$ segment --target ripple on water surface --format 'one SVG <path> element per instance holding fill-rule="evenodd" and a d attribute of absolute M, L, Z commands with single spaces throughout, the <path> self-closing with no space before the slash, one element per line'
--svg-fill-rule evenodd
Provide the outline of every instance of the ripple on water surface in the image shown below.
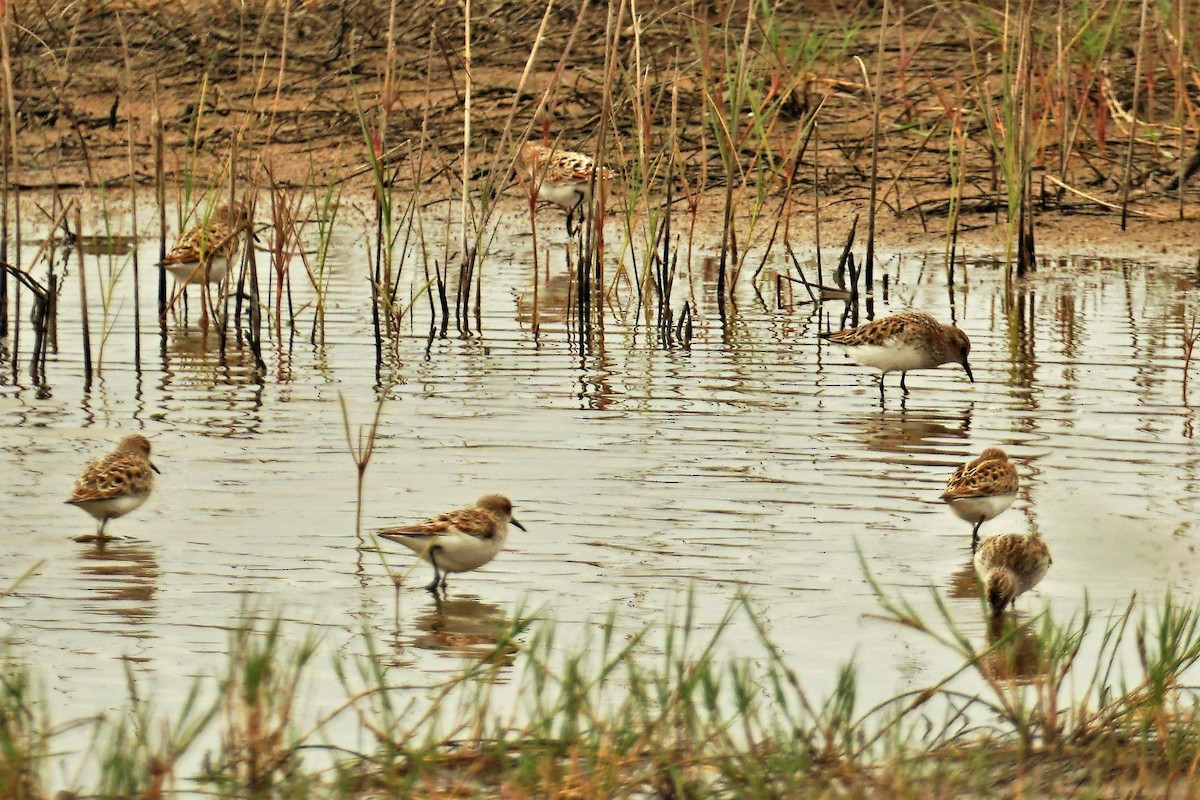
<path fill-rule="evenodd" d="M 485 282 L 483 333 L 428 341 L 418 323 L 398 337 L 384 370 L 387 401 L 364 496 L 366 527 L 420 518 L 466 504 L 491 489 L 511 495 L 528 533 L 513 530 L 508 550 L 480 572 L 450 577 L 451 596 L 439 606 L 422 590 L 429 567 L 417 565 L 396 600 L 379 557 L 354 537 L 355 479 L 337 397 L 344 393 L 354 426 L 370 422 L 375 394 L 375 354 L 358 262 L 348 248 L 330 287 L 327 338 L 319 348 L 308 343 L 309 309 L 289 341 L 264 343 L 265 371 L 232 339 L 223 358 L 213 337 L 172 327 L 162 348 L 155 329 L 142 332 L 139 369 L 128 310 L 118 315 L 105 345 L 103 370 L 85 393 L 72 292 L 62 296 L 59 354 L 48 364 L 49 397 L 2 372 L 0 445 L 10 465 L 3 575 L 11 581 L 41 560 L 41 569 L 1 603 L 22 654 L 54 676 L 54 696 L 64 707 L 119 700 L 127 660 L 167 698 L 184 696 L 192 674 L 213 674 L 231 622 L 249 608 L 318 624 L 330 651 L 358 653 L 364 626 L 384 641 L 399 684 L 430 682 L 491 648 L 495 627 L 521 607 L 556 619 L 567 640 L 582 640 L 614 607 L 623 628 L 657 620 L 692 587 L 700 623 L 713 627 L 741 588 L 799 674 L 818 694 L 833 683 L 839 663 L 855 655 L 872 701 L 940 674 L 950 662 L 906 633 L 863 617 L 878 608 L 860 568 L 860 554 L 880 584 L 929 607 L 927 586 L 953 599 L 951 610 L 982 641 L 987 635 L 969 566 L 970 528 L 937 502 L 947 474 L 988 446 L 1003 446 L 1018 465 L 1023 485 L 1011 510 L 984 527 L 984 533 L 1040 530 L 1054 551 L 1054 567 L 1036 591 L 1021 598 L 1026 610 L 1051 599 L 1057 614 L 1077 610 L 1087 590 L 1093 607 L 1118 606 L 1136 589 L 1153 599 L 1169 586 L 1187 593 L 1195 578 L 1193 554 L 1200 468 L 1193 409 L 1182 402 L 1184 306 L 1197 300 L 1183 268 L 1069 261 L 1006 290 L 1000 272 L 976 265 L 968 291 L 950 292 L 911 256 L 875 304 L 878 316 L 911 305 L 958 324 L 971 336 L 976 385 L 951 367 L 911 373 L 905 399 L 892 375 L 882 409 L 873 375 L 815 337 L 820 322 L 806 305 L 780 309 L 743 297 L 724 332 L 711 302 L 704 304 L 690 348 L 664 347 L 631 321 L 610 320 L 586 349 L 566 324 L 565 292 L 542 292 L 538 336 L 531 334 L 530 270 L 501 258 Z M 161 476 L 150 502 L 109 529 L 126 537 L 101 551 L 69 541 L 93 522 L 62 502 L 77 471 L 131 428 L 151 434 Z M 748 624 L 727 633 L 732 652 L 755 637 Z M 384 547 L 393 570 L 408 569 L 411 555 Z M 317 679 L 339 698 L 331 668 Z M 296 307 L 311 299 L 296 285 Z"/>

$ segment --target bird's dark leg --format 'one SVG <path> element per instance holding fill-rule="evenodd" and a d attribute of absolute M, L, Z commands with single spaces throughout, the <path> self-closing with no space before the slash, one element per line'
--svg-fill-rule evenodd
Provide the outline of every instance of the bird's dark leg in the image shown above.
<path fill-rule="evenodd" d="M 577 223 L 573 226 L 574 215 L 578 212 L 581 223 L 584 216 L 583 208 L 584 194 L 580 192 L 578 195 L 578 199 L 574 205 L 568 210 L 567 225 L 567 231 L 569 236 L 573 237 L 579 231 L 580 227 Z"/>
<path fill-rule="evenodd" d="M 905 381 L 906 377 L 906 371 L 902 371 L 902 375 L 900 385 L 902 390 L 905 395 L 909 394 L 909 390 L 907 389 Z"/>
<path fill-rule="evenodd" d="M 978 545 L 979 539 L 978 533 L 980 528 L 983 523 L 982 519 L 976 523 L 973 529 L 972 548 L 972 554 L 976 551 Z"/>
<path fill-rule="evenodd" d="M 435 551 L 437 550 L 432 548 L 428 555 L 430 562 L 434 569 L 434 577 L 431 583 L 426 586 L 427 591 L 433 592 L 436 596 L 441 575 L 440 570 L 436 562 Z"/>
<path fill-rule="evenodd" d="M 884 384 L 886 373 L 881 373 L 879 380 L 879 387 L 881 406 L 884 402 L 885 393 L 884 392 Z"/>

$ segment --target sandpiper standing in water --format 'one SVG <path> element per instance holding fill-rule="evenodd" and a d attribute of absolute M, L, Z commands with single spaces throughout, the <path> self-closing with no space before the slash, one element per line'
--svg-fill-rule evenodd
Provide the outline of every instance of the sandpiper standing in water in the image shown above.
<path fill-rule="evenodd" d="M 219 206 L 208 219 L 193 225 L 178 238 L 170 251 L 161 262 L 160 267 L 170 272 L 183 288 L 190 284 L 198 284 L 204 289 L 210 284 L 218 284 L 224 279 L 240 247 L 241 234 L 250 221 L 249 212 L 243 204 L 231 205 L 227 203 Z M 202 313 L 207 319 L 207 302 L 202 307 Z"/>
<path fill-rule="evenodd" d="M 975 459 L 957 468 L 947 481 L 946 488 L 941 498 L 959 518 L 974 524 L 972 543 L 972 552 L 978 546 L 980 526 L 1005 511 L 1014 501 L 1019 484 L 1019 477 L 1015 466 L 1000 448 L 987 448 Z"/>
<path fill-rule="evenodd" d="M 97 533 L 93 536 L 76 537 L 76 541 L 106 541 L 105 528 L 109 520 L 123 516 L 141 506 L 151 493 L 157 468 L 150 461 L 151 444 L 147 438 L 139 434 L 132 434 L 123 438 L 115 450 L 102 458 L 90 462 L 76 481 L 67 503 L 77 506 L 92 515 L 98 522 Z"/>
<path fill-rule="evenodd" d="M 934 368 L 946 363 L 957 363 L 962 365 L 970 381 L 975 382 L 968 361 L 970 342 L 966 334 L 955 326 L 942 324 L 929 315 L 918 312 L 902 312 L 852 328 L 833 333 L 818 334 L 822 338 L 845 347 L 848 355 L 859 364 L 881 370 L 880 397 L 884 399 L 884 378 L 889 371 L 901 371 L 901 389 L 908 395 L 905 379 L 908 370 Z"/>
<path fill-rule="evenodd" d="M 436 593 L 440 584 L 442 591 L 446 586 L 446 574 L 474 570 L 492 561 L 505 545 L 509 523 L 523 530 L 527 530 L 513 516 L 512 502 L 502 494 L 489 494 L 480 498 L 473 507 L 460 509 L 436 516 L 418 524 L 385 528 L 379 531 L 379 536 L 400 543 L 430 563 L 434 569 L 434 579 L 426 588 Z"/>
<path fill-rule="evenodd" d="M 1007 607 L 1014 604 L 1017 597 L 1037 585 L 1045 575 L 1052 561 L 1048 547 L 1037 532 L 1029 535 L 1017 533 L 1006 533 L 983 540 L 975 553 L 973 562 L 982 584 L 982 588 L 993 617 L 999 617 Z"/>
<path fill-rule="evenodd" d="M 567 212 L 567 234 L 573 237 L 578 227 L 574 222 L 575 213 L 583 218 L 592 195 L 593 184 L 602 180 L 610 180 L 614 175 L 608 167 L 598 166 L 593 158 L 585 154 L 555 148 L 538 142 L 526 141 L 519 151 L 518 166 L 521 176 L 530 182 L 530 193 L 536 199 L 543 199 L 565 208 Z"/>

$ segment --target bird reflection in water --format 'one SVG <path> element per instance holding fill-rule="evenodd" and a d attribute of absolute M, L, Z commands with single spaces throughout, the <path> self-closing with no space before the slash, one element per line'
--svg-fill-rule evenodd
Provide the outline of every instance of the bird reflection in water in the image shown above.
<path fill-rule="evenodd" d="M 905 452 L 922 445 L 967 439 L 970 432 L 972 409 L 968 406 L 958 413 L 887 411 L 848 417 L 846 422 L 860 427 L 860 436 L 866 448 L 878 452 Z"/>
<path fill-rule="evenodd" d="M 952 598 L 974 600 L 986 618 L 988 647 L 993 649 L 980 659 L 977 666 L 983 676 L 991 681 L 1021 684 L 1034 683 L 1044 678 L 1048 671 L 1048 664 L 1042 653 L 1037 637 L 1023 613 L 1014 611 L 997 617 L 987 612 L 986 603 L 982 602 L 980 583 L 973 561 L 968 561 L 951 575 L 947 591 Z"/>
<path fill-rule="evenodd" d="M 132 626 L 140 627 L 151 621 L 156 614 L 154 602 L 159 574 L 159 569 L 154 551 L 144 543 L 118 540 L 110 540 L 104 544 L 82 550 L 79 555 L 79 569 L 90 600 L 85 610 L 93 613 L 118 617 Z"/>
<path fill-rule="evenodd" d="M 450 657 L 476 659 L 491 658 L 497 665 L 510 666 L 514 661 L 518 647 L 510 642 L 497 650 L 503 633 L 509 628 L 509 621 L 499 606 L 466 596 L 451 598 L 437 598 L 426 611 L 417 615 L 413 621 L 417 630 L 405 636 L 398 632 L 397 643 L 406 642 L 417 648 L 434 652 Z"/>
<path fill-rule="evenodd" d="M 1020 684 L 1031 684 L 1039 682 L 1047 676 L 1049 665 L 1031 625 L 1020 620 L 1021 615 L 1014 613 L 988 619 L 987 644 L 992 649 L 977 663 L 981 674 L 990 681 Z"/>

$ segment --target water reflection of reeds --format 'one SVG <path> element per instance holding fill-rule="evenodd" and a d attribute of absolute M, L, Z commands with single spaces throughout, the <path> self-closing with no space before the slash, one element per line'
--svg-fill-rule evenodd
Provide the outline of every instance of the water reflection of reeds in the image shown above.
<path fill-rule="evenodd" d="M 252 352 L 229 343 L 222 354 L 216 335 L 211 330 L 207 333 L 187 331 L 177 333 L 162 353 L 162 368 L 160 386 L 164 400 L 185 402 L 196 414 L 203 408 L 221 412 L 238 412 L 232 415 L 222 414 L 199 422 L 218 435 L 243 435 L 255 432 L 260 424 L 263 402 L 264 376 L 257 370 Z"/>

